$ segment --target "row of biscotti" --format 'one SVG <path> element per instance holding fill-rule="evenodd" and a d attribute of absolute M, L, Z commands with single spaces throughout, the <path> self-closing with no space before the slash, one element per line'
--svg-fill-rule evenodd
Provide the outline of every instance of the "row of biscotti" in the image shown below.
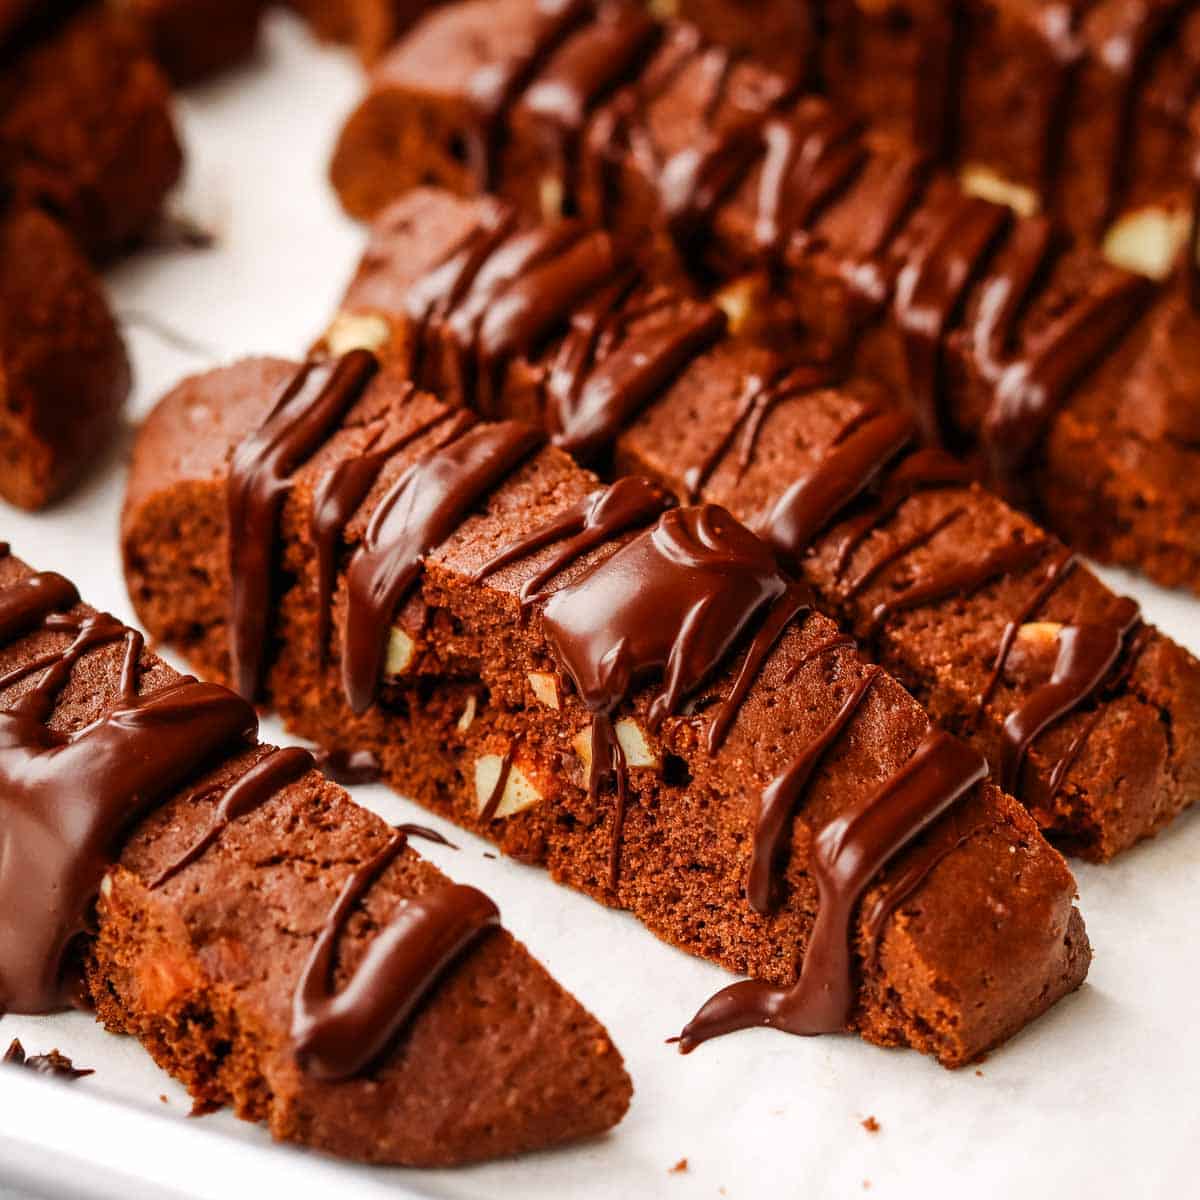
<path fill-rule="evenodd" d="M 1106 858 L 1155 831 L 1193 801 L 1200 787 L 1200 663 L 1139 620 L 1136 606 L 1114 595 L 1047 533 L 972 482 L 964 469 L 939 451 L 919 451 L 916 424 L 873 385 L 830 387 L 824 370 L 792 368 L 774 352 L 728 338 L 721 313 L 706 302 L 642 282 L 618 240 L 574 222 L 523 227 L 503 202 L 423 189 L 396 203 L 378 223 L 325 342 L 334 353 L 366 344 L 450 403 L 536 421 L 576 456 L 659 478 L 680 498 L 716 501 L 759 530 L 816 591 L 825 610 L 858 635 L 946 727 L 971 739 L 1057 842 L 1090 858 Z"/>
<path fill-rule="evenodd" d="M 684 1047 L 749 1024 L 809 1034 L 851 1028 L 877 1043 L 911 1045 L 957 1066 L 1008 1036 L 1081 982 L 1089 955 L 1068 869 L 1024 810 L 988 781 L 982 755 L 932 726 L 926 712 L 886 673 L 865 663 L 760 539 L 717 506 L 676 508 L 663 487 L 631 476 L 607 488 L 522 422 L 488 423 L 419 391 L 361 350 L 320 365 L 254 359 L 183 382 L 144 424 L 136 448 L 121 531 L 130 593 L 147 626 L 205 670 L 277 705 L 290 726 L 334 750 L 371 753 L 394 786 L 572 886 L 631 912 L 662 938 L 756 978 L 718 994 L 683 1032 Z"/>
<path fill-rule="evenodd" d="M 1123 214 L 1159 214 L 1178 240 L 1187 228 L 1194 187 L 1194 102 L 1200 82 L 1200 11 L 1192 0 L 1069 0 L 1055 5 L 999 0 L 930 3 L 914 0 L 882 5 L 865 0 L 779 0 L 750 4 L 740 0 L 667 0 L 667 10 L 694 22 L 715 40 L 750 53 L 771 67 L 812 79 L 838 105 L 958 166 L 966 179 L 1000 187 L 1025 207 L 1051 211 L 1081 239 L 1095 241 Z"/>
<path fill-rule="evenodd" d="M 730 284 L 725 299 L 741 332 L 784 340 L 793 351 L 836 362 L 842 372 L 883 379 L 914 407 L 926 439 L 940 437 L 977 458 L 1001 485 L 1034 506 L 1066 541 L 1102 559 L 1137 566 L 1162 583 L 1200 588 L 1200 436 L 1191 399 L 1192 353 L 1200 320 L 1181 289 L 1157 288 L 1069 242 L 1042 218 L 1017 219 L 1005 208 L 971 196 L 887 136 L 864 131 L 818 97 L 794 98 L 783 78 L 707 44 L 689 26 L 648 27 L 638 11 L 609 6 L 550 23 L 534 0 L 501 0 L 496 4 L 466 3 L 437 10 L 377 67 L 369 94 L 344 129 L 331 174 L 348 210 L 368 216 L 408 188 L 432 181 L 464 193 L 489 183 L 529 214 L 576 210 L 650 246 L 657 270 L 676 272 L 680 257 L 704 285 Z"/>
<path fill-rule="evenodd" d="M 475 889 L 453 884 L 406 846 L 405 829 L 393 830 L 320 775 L 309 752 L 261 745 L 253 707 L 223 687 L 182 677 L 144 649 L 140 634 L 80 603 L 75 588 L 59 574 L 35 572 L 0 546 L 0 891 L 5 917 L 0 933 L 0 1003 L 6 1012 L 37 1013 L 90 1002 L 109 1029 L 138 1036 L 157 1061 L 186 1084 L 201 1108 L 231 1103 L 244 1118 L 266 1122 L 276 1137 L 365 1161 L 441 1165 L 508 1155 L 603 1131 L 618 1121 L 629 1103 L 630 1082 L 603 1028 L 505 932 L 490 899 Z"/>

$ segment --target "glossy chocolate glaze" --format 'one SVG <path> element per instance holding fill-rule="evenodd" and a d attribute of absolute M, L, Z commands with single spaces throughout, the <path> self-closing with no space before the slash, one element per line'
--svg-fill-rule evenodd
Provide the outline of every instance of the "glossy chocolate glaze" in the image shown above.
<path fill-rule="evenodd" d="M 808 869 L 818 888 L 817 917 L 796 984 L 779 988 L 757 980 L 732 984 L 711 998 L 681 1033 L 680 1046 L 684 1054 L 711 1038 L 749 1027 L 768 1026 L 804 1036 L 845 1030 L 851 1018 L 855 991 L 850 932 L 856 904 L 873 878 L 909 843 L 988 775 L 984 757 L 947 733 L 932 731 L 908 762 L 875 793 L 826 825 L 814 836 Z"/>
<path fill-rule="evenodd" d="M 60 611 L 75 599 L 62 577 L 33 576 L 0 592 L 0 641 L 41 628 L 70 636 L 67 645 L 9 673 L 0 683 L 4 689 L 32 675 L 37 681 L 0 712 L 0 798 L 4 847 L 0 861 L 0 1009 L 36 1014 L 66 1006 L 73 987 L 65 976 L 76 937 L 86 931 L 101 881 L 116 859 L 124 834 L 142 817 L 224 753 L 253 737 L 257 722 L 250 705 L 225 689 L 186 678 L 146 695 L 138 695 L 137 678 L 142 638 L 105 613 L 74 617 Z M 118 640 L 126 644 L 119 697 L 100 717 L 78 730 L 64 731 L 49 726 L 59 692 L 68 684 L 73 667 L 87 651 Z"/>
<path fill-rule="evenodd" d="M 342 677 L 348 703 L 355 713 L 364 713 L 374 700 L 381 679 L 389 633 L 397 610 L 419 574 L 424 556 L 449 536 L 476 505 L 542 443 L 539 433 L 517 421 L 471 427 L 428 457 L 413 464 L 394 483 L 375 510 L 346 572 L 347 612 L 342 649 Z"/>
<path fill-rule="evenodd" d="M 497 908 L 487 896 L 471 887 L 451 883 L 400 903 L 386 925 L 376 934 L 359 965 L 340 992 L 332 991 L 337 942 L 359 901 L 406 846 L 404 833 L 396 833 L 376 856 L 351 874 L 327 917 L 298 982 L 294 996 L 291 1035 L 295 1053 L 304 1070 L 318 1078 L 335 1082 L 368 1072 L 423 999 L 461 954 L 500 921 Z"/>
<path fill-rule="evenodd" d="M 264 424 L 236 447 L 231 461 L 226 488 L 230 571 L 229 638 L 232 677 L 239 694 L 250 700 L 259 698 L 270 635 L 270 614 L 277 568 L 280 512 L 293 472 L 323 444 L 364 390 L 378 367 L 375 358 L 366 351 L 355 350 L 333 363 L 306 363 L 287 387 Z"/>

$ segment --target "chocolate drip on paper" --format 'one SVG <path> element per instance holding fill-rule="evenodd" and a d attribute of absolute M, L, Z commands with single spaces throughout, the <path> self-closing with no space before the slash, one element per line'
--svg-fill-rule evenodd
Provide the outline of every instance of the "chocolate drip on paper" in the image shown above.
<path fill-rule="evenodd" d="M 543 587 L 558 573 L 593 549 L 632 529 L 648 524 L 674 505 L 674 498 L 663 486 L 641 477 L 628 476 L 583 497 L 547 524 L 505 546 L 475 572 L 471 582 L 480 582 L 504 567 L 556 542 L 564 542 L 547 563 L 523 584 L 520 595 L 522 606 L 527 606 L 539 599 Z"/>
<path fill-rule="evenodd" d="M 341 1081 L 366 1072 L 413 1015 L 419 1003 L 465 950 L 499 922 L 499 913 L 493 902 L 478 889 L 449 883 L 401 903 L 374 939 L 341 992 L 333 992 L 336 946 L 357 904 L 406 846 L 404 833 L 396 833 L 375 857 L 351 874 L 326 919 L 298 981 L 293 999 L 291 1035 L 295 1055 L 305 1071 L 319 1080 Z"/>
<path fill-rule="evenodd" d="M 495 190 L 506 115 L 511 106 L 562 42 L 593 14 L 592 0 L 537 0 L 538 23 L 526 51 L 507 60 L 494 61 L 479 67 L 467 83 L 468 100 L 473 111 L 473 119 L 467 130 L 468 159 L 479 191 Z"/>
<path fill-rule="evenodd" d="M 76 936 L 84 933 L 103 878 L 119 854 L 122 838 L 138 819 L 165 800 L 222 754 L 253 737 L 258 723 L 250 705 L 226 689 L 185 678 L 144 696 L 137 695 L 137 666 L 143 645 L 140 635 L 103 613 L 74 618 L 54 611 L 73 598 L 61 577 L 32 576 L 0 591 L 0 639 L 38 628 L 74 635 L 69 644 L 7 674 L 2 687 L 40 671 L 36 684 L 0 712 L 0 821 L 4 846 L 0 859 L 0 908 L 6 919 L 0 930 L 0 1009 L 35 1014 L 66 1006 L 72 988 L 63 971 Z M 82 728 L 66 732 L 49 726 L 58 695 L 69 682 L 74 665 L 89 650 L 119 640 L 125 643 L 120 696 L 109 710 Z"/>
<path fill-rule="evenodd" d="M 359 399 L 378 367 L 373 355 L 357 349 L 331 364 L 305 364 L 288 386 L 263 425 L 237 445 L 230 464 L 226 490 L 231 588 L 228 619 L 231 672 L 237 692 L 252 701 L 259 697 L 270 632 L 270 616 L 279 548 L 279 517 L 292 475 L 327 439 L 352 405 Z"/>
<path fill-rule="evenodd" d="M 593 717 L 590 793 L 596 795 L 605 774 L 615 775 L 618 795 L 612 842 L 612 884 L 616 886 L 626 785 L 624 757 L 613 727 L 613 712 L 649 677 L 662 673 L 664 686 L 647 713 L 652 727 L 679 711 L 683 701 L 713 676 L 744 632 L 757 620 L 764 622 L 758 633 L 773 643 L 781 628 L 775 606 L 794 612 L 804 604 L 764 544 L 719 507 L 709 505 L 666 512 L 653 527 L 544 600 L 541 625 L 553 653 Z M 737 704 L 745 686 L 740 680 L 730 698 Z M 760 644 L 749 655 L 758 662 L 765 652 Z"/>
<path fill-rule="evenodd" d="M 379 782 L 384 778 L 382 765 L 376 755 L 370 750 L 331 749 L 318 751 L 314 756 L 314 765 L 328 778 L 344 786 L 366 785 Z"/>
<path fill-rule="evenodd" d="M 307 750 L 294 748 L 272 749 L 229 786 L 213 813 L 205 830 L 188 849 L 154 878 L 148 886 L 153 890 L 162 886 L 181 871 L 201 857 L 217 840 L 231 822 L 254 811 L 289 784 L 294 783 L 315 766 L 313 755 Z"/>
<path fill-rule="evenodd" d="M 475 506 L 541 444 L 541 437 L 534 429 L 515 421 L 475 426 L 424 459 L 410 466 L 396 481 L 376 507 L 362 541 L 352 557 L 346 575 L 347 611 L 342 652 L 342 679 L 348 703 L 356 715 L 365 712 L 375 698 L 381 679 L 389 633 L 396 612 L 419 575 L 425 554 L 447 539 Z"/>
<path fill-rule="evenodd" d="M 1128 635 L 1140 618 L 1140 609 L 1132 599 L 1122 598 L 1108 620 L 1065 625 L 1058 633 L 1056 660 L 1050 679 L 1039 687 L 1007 717 L 1003 730 L 1002 781 L 1006 790 L 1013 791 L 1019 781 L 1020 770 L 1029 746 L 1043 730 L 1080 706 L 1099 688 L 1117 661 Z"/>
<path fill-rule="evenodd" d="M 46 1054 L 28 1056 L 19 1039 L 14 1038 L 5 1053 L 2 1060 L 4 1064 L 20 1067 L 36 1073 L 65 1080 L 69 1082 L 95 1074 L 95 1070 L 76 1068 L 72 1060 L 55 1049 Z"/>
<path fill-rule="evenodd" d="M 772 898 L 773 885 L 789 841 L 794 817 L 801 805 L 814 773 L 825 756 L 840 737 L 864 701 L 879 672 L 877 668 L 869 669 L 849 694 L 832 720 L 763 792 L 755 829 L 750 869 L 747 884 L 747 897 L 752 908 L 759 913 L 768 914 L 777 907 Z"/>
<path fill-rule="evenodd" d="M 873 878 L 909 843 L 988 775 L 984 757 L 947 733 L 936 731 L 929 733 L 910 760 L 875 793 L 826 825 L 813 839 L 809 868 L 818 892 L 817 917 L 796 984 L 780 988 L 758 981 L 744 981 L 728 986 L 709 1000 L 681 1033 L 680 1048 L 685 1054 L 709 1039 L 749 1027 L 768 1026 L 804 1036 L 845 1030 L 852 1016 L 855 988 L 851 936 L 854 908 Z"/>

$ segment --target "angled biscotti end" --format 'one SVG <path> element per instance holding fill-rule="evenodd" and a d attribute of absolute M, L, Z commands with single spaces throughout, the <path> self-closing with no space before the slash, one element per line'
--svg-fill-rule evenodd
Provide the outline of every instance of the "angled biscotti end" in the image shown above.
<path fill-rule="evenodd" d="M 9 921 L 0 942 L 0 985 L 9 1008 L 37 1013 L 58 1006 L 82 982 L 107 1028 L 139 1037 L 159 1064 L 186 1084 L 200 1110 L 230 1104 L 241 1117 L 267 1124 L 274 1137 L 360 1161 L 418 1166 L 454 1165 L 538 1150 L 602 1132 L 618 1122 L 629 1104 L 631 1082 L 606 1032 L 497 922 L 496 907 L 481 892 L 453 884 L 417 854 L 402 836 L 314 769 L 311 754 L 259 744 L 252 708 L 224 688 L 182 677 L 145 649 L 137 633 L 83 605 L 62 576 L 36 573 L 8 552 L 0 556 L 0 711 L 5 723 L 5 761 L 0 766 L 0 801 L 8 849 L 0 876 Z"/>
<path fill-rule="evenodd" d="M 613 882 L 608 797 L 589 797 L 585 759 L 593 727 L 578 695 L 559 685 L 540 617 L 521 623 L 519 592 L 554 547 L 482 579 L 477 576 L 493 553 L 570 512 L 599 482 L 554 448 L 540 452 L 493 486 L 463 527 L 427 554 L 425 570 L 388 632 L 405 636 L 388 645 L 383 699 L 358 715 L 344 698 L 334 655 L 313 675 L 321 645 L 318 542 L 309 521 L 324 480 L 349 479 L 376 447 L 397 446 L 337 543 L 330 632 L 347 630 L 342 567 L 393 489 L 465 420 L 481 434 L 493 429 L 416 392 L 386 369 L 368 385 L 328 439 L 294 475 L 276 546 L 282 570 L 269 624 L 266 687 L 294 727 L 323 744 L 375 752 L 388 779 L 447 817 L 496 840 L 509 853 L 551 866 L 557 880 L 635 913 L 658 937 L 775 986 L 794 984 L 819 902 L 809 860 L 817 824 L 851 803 L 866 802 L 906 764 L 929 734 L 929 717 L 897 683 L 861 661 L 824 617 L 813 615 L 787 628 L 717 755 L 707 754 L 689 717 L 669 718 L 657 733 L 649 716 L 653 687 L 641 688 L 612 721 L 631 776 L 619 878 Z M 960 806 L 897 858 L 886 879 L 868 888 L 847 932 L 855 979 L 849 1026 L 874 1042 L 917 1048 L 958 1066 L 1012 1034 L 1083 982 L 1090 958 L 1070 871 L 1024 810 L 989 783 L 974 783 Z M 176 642 L 204 672 L 229 672 L 226 614 L 231 599 L 224 528 L 229 464 L 246 438 L 262 427 L 298 368 L 275 360 L 250 360 L 186 382 L 158 405 L 136 447 L 123 529 L 131 595 L 154 635 Z M 754 828 L 761 794 L 863 681 L 872 683 L 852 735 L 822 771 L 820 792 L 795 817 L 785 908 L 767 917 L 746 902 L 747 831 Z M 711 680 L 713 698 L 727 694 L 737 668 L 731 661 Z M 825 643 L 839 649 L 837 665 L 822 666 Z M 900 904 L 893 886 L 905 879 L 913 886 Z M 811 679 L 791 681 L 791 669 L 812 671 Z"/>
<path fill-rule="evenodd" d="M 61 227 L 44 214 L 28 208 L 0 219 L 0 496 L 19 507 L 35 510 L 57 499 L 73 486 L 113 438 L 130 385 L 130 370 L 124 344 L 109 308 L 102 284 Z"/>

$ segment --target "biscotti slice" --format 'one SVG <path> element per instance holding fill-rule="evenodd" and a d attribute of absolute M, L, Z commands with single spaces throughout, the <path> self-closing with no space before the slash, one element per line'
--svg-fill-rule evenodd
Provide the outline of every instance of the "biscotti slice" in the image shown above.
<path fill-rule="evenodd" d="M 1078 564 L 1065 565 L 1063 544 L 977 485 L 965 469 L 933 451 L 917 455 L 917 423 L 869 383 L 827 389 L 827 371 L 789 367 L 779 355 L 724 336 L 711 306 L 663 287 L 638 290 L 613 243 L 611 277 L 572 309 L 536 301 L 546 277 L 569 296 L 570 257 L 547 252 L 535 270 L 510 272 L 506 288 L 486 299 L 510 321 L 509 343 L 527 348 L 509 356 L 487 394 L 493 410 L 537 421 L 577 456 L 616 455 L 618 467 L 665 481 L 680 498 L 714 500 L 763 531 L 816 589 L 827 612 L 871 642 L 872 651 L 946 725 L 976 743 L 1057 842 L 1090 858 L 1106 858 L 1154 832 L 1192 802 L 1200 784 L 1192 765 L 1200 736 L 1200 667 L 1191 655 L 1136 619 L 1136 612 Z M 323 347 L 335 353 L 366 345 L 455 404 L 480 407 L 480 341 L 462 337 L 461 314 L 474 310 L 491 265 L 527 235 L 500 202 L 422 190 L 395 204 L 380 219 Z M 1106 624 L 1111 657 L 1080 675 L 1048 719 L 1030 731 L 1019 714 L 1039 703 L 1060 651 L 1067 656 L 1079 627 Z M 822 508 L 804 522 L 791 513 L 807 493 L 821 498 Z M 521 319 L 551 312 L 547 323 Z"/>
<path fill-rule="evenodd" d="M 1129 4 L 1113 0 L 1048 9 L 1022 0 L 972 0 L 960 5 L 905 3 L 884 7 L 857 0 L 838 0 L 819 6 L 780 0 L 750 5 L 741 0 L 671 0 L 672 14 L 693 22 L 718 43 L 746 52 L 783 74 L 805 73 L 842 110 L 851 111 L 957 167 L 970 186 L 1051 212 L 1083 240 L 1097 241 L 1117 216 L 1181 223 L 1186 219 L 1191 188 L 1189 111 L 1200 69 L 1197 15 L 1190 5 L 1176 2 Z"/>
<path fill-rule="evenodd" d="M 378 60 L 392 44 L 429 10 L 436 7 L 443 0 L 287 0 L 310 24 L 315 35 L 324 40 L 348 43 L 367 65 Z"/>
<path fill-rule="evenodd" d="M 103 285 L 64 231 L 50 217 L 30 208 L 0 217 L 0 497 L 29 510 L 39 508 L 66 493 L 113 438 L 130 384 L 130 370 L 123 341 L 110 312 Z"/>
<path fill-rule="evenodd" d="M 1032 510 L 1066 540 L 1107 561 L 1138 567 L 1162 583 L 1200 588 L 1200 474 L 1189 406 L 1159 396 L 1171 383 L 1156 378 L 1164 349 L 1179 357 L 1164 374 L 1187 377 L 1187 331 L 1199 320 L 1188 300 L 1108 264 L 1093 250 L 1074 246 L 1042 218 L 1015 219 L 1006 208 L 972 196 L 892 137 L 862 129 L 819 97 L 791 98 L 786 81 L 753 64 L 723 58 L 685 26 L 673 26 L 634 84 L 600 96 L 575 141 L 546 142 L 533 123 L 517 121 L 525 99 L 509 100 L 505 119 L 487 125 L 498 187 L 535 219 L 551 201 L 580 212 L 645 248 L 640 259 L 661 274 L 659 241 L 674 241 L 702 287 L 716 288 L 737 332 L 832 361 L 840 372 L 887 381 L 919 415 L 923 434 L 971 453 L 997 486 Z M 381 65 L 365 102 L 346 125 L 332 175 L 351 211 L 368 214 L 405 189 L 432 180 L 459 191 L 477 186 L 480 176 L 454 150 L 482 137 L 478 114 L 460 101 L 500 53 L 479 5 L 439 9 Z M 477 22 L 470 55 L 444 55 L 436 81 L 426 81 L 415 64 Z M 561 72 L 574 48 L 598 23 L 583 23 L 552 53 L 524 96 Z M 591 78 L 577 71 L 563 86 L 574 102 L 592 95 Z M 513 27 L 530 20 L 531 0 L 504 0 Z M 1170 270 L 1171 256 L 1163 258 L 1140 247 L 1147 270 Z"/>
<path fill-rule="evenodd" d="M 266 1123 L 275 1137 L 362 1161 L 430 1166 L 470 1162 L 542 1148 L 603 1131 L 619 1121 L 629 1102 L 630 1082 L 603 1028 L 499 925 L 495 905 L 478 890 L 451 883 L 407 846 L 405 835 L 359 807 L 316 770 L 309 752 L 261 745 L 253 707 L 222 687 L 182 677 L 144 649 L 141 636 L 112 617 L 81 605 L 73 585 L 55 573 L 36 573 L 5 550 L 0 559 L 0 799 L 4 847 L 0 883 L 5 919 L 0 931 L 0 995 L 8 1012 L 40 1012 L 90 1000 L 106 1027 L 133 1035 L 194 1094 L 198 1110 L 230 1103 L 243 1118 Z"/>
<path fill-rule="evenodd" d="M 917 453 L 917 423 L 872 385 L 829 388 L 825 371 L 789 368 L 775 353 L 724 337 L 709 305 L 663 288 L 651 289 L 652 303 L 630 285 L 615 242 L 610 279 L 572 309 L 538 302 L 541 282 L 571 274 L 567 253 L 547 254 L 535 269 L 510 274 L 507 288 L 487 298 L 498 313 L 553 313 L 549 324 L 526 322 L 509 342 L 529 348 L 501 362 L 503 386 L 491 385 L 492 408 L 541 422 L 560 444 L 581 455 L 616 451 L 617 468 L 662 479 L 680 498 L 715 500 L 764 533 L 816 590 L 826 611 L 869 643 L 873 653 L 947 726 L 973 741 L 1059 844 L 1091 858 L 1107 858 L 1158 829 L 1193 801 L 1200 787 L 1200 663 L 1138 619 L 1135 609 L 1066 557 L 1063 544 L 977 485 L 966 470 L 937 452 Z M 492 264 L 525 235 L 501 203 L 421 190 L 392 206 L 378 224 L 325 343 L 336 352 L 367 343 L 403 371 L 427 380 L 450 402 L 479 407 L 479 341 L 463 340 L 460 315 L 470 311 Z M 1076 662 L 1074 681 L 1033 728 L 1027 715 L 1044 701 L 1050 675 L 1067 668 L 1082 628 L 1101 638 L 1106 651 L 1088 667 Z M 462 250 L 483 245 L 494 240 L 467 262 Z M 453 371 L 436 371 L 434 359 L 457 365 Z"/>
<path fill-rule="evenodd" d="M 180 176 L 183 155 L 176 136 L 167 81 L 145 47 L 141 33 L 126 18 L 102 5 L 88 5 L 31 42 L 7 53 L 0 79 L 0 182 L 17 201 L 44 207 L 63 223 L 90 256 L 104 258 L 125 249 L 149 232 L 159 220 L 164 197 Z"/>
<path fill-rule="evenodd" d="M 279 707 L 290 725 L 332 749 L 370 751 L 391 783 L 567 884 L 631 912 L 662 938 L 759 981 L 710 1004 L 685 1034 L 685 1046 L 743 1024 L 772 1024 L 804 1034 L 852 1027 L 874 1042 L 912 1045 L 956 1066 L 1007 1036 L 1081 981 L 1089 955 L 1068 869 L 1020 806 L 986 781 L 983 757 L 938 730 L 899 685 L 859 656 L 755 536 L 718 507 L 674 509 L 665 489 L 631 478 L 607 488 L 520 422 L 483 423 L 422 393 L 360 351 L 323 366 L 256 359 L 187 381 L 157 406 L 138 438 L 122 529 L 129 590 L 144 620 L 212 676 L 232 677 Z"/>
<path fill-rule="evenodd" d="M 113 7 L 133 21 L 143 30 L 155 57 L 173 82 L 184 85 L 200 81 L 249 59 L 255 51 L 266 0 L 117 0 Z"/>

